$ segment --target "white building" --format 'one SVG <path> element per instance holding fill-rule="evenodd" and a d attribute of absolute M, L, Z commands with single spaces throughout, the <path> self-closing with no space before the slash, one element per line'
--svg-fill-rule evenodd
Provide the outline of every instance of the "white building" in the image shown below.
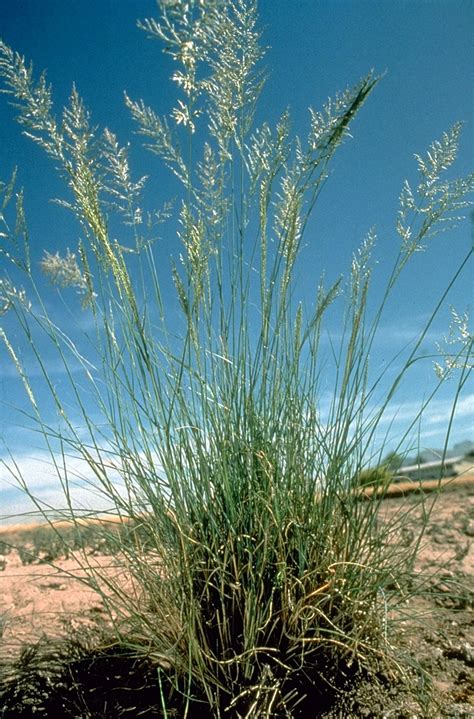
<path fill-rule="evenodd" d="M 408 466 L 402 466 L 398 471 L 396 476 L 394 477 L 394 481 L 398 482 L 410 480 L 418 481 L 427 480 L 433 480 L 458 476 L 463 473 L 470 473 L 474 472 L 474 468 L 472 462 L 467 462 L 464 456 L 447 457 L 443 460 L 419 463 Z"/>

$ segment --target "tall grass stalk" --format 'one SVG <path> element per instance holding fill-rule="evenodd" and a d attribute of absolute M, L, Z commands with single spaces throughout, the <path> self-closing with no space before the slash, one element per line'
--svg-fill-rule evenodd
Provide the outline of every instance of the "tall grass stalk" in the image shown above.
<path fill-rule="evenodd" d="M 0 44 L 0 73 L 26 134 L 49 155 L 69 187 L 69 198 L 60 202 L 76 216 L 83 236 L 75 253 L 43 256 L 42 269 L 61 287 L 73 286 L 95 325 L 90 355 L 54 321 L 43 299 L 30 261 L 21 193 L 12 208 L 15 179 L 3 185 L 2 255 L 27 277 L 21 291 L 5 276 L 0 287 L 3 310 L 13 313 L 33 351 L 61 421 L 61 429 L 48 425 L 32 384 L 11 341 L 1 333 L 31 402 L 31 414 L 50 449 L 71 517 L 77 517 L 68 470 L 68 453 L 84 458 L 95 485 L 120 517 L 134 519 L 141 532 L 120 550 L 142 593 L 139 606 L 114 584 L 111 602 L 128 618 L 125 627 L 116 627 L 123 640 L 175 672 L 175 681 L 187 699 L 184 712 L 191 715 L 198 697 L 212 717 L 293 717 L 304 711 L 306 696 L 325 698 L 357 672 L 400 674 L 404 671 L 390 642 L 390 621 L 410 590 L 404 579 L 416 551 L 389 542 L 395 526 L 377 526 L 378 499 L 362 503 L 353 488 L 372 455 L 381 420 L 406 373 L 420 356 L 421 342 L 445 298 L 445 294 L 381 402 L 378 394 L 385 378 L 373 379 L 368 363 L 388 298 L 411 257 L 466 205 L 474 177 L 447 181 L 444 173 L 454 163 L 461 127 L 457 124 L 417 160 L 420 177 L 417 187 L 403 186 L 396 228 L 401 245 L 379 307 L 370 306 L 371 254 L 377 238 L 372 230 L 354 255 L 348 279 L 326 286 L 321 278 L 310 309 L 297 298 L 295 271 L 305 231 L 327 177 L 330 162 L 379 79 L 371 73 L 311 115 L 308 137 L 293 137 L 287 111 L 275 125 L 256 123 L 257 105 L 264 83 L 255 3 L 251 0 L 205 3 L 173 3 L 160 1 L 161 18 L 142 21 L 143 31 L 163 42 L 178 67 L 173 76 L 180 94 L 170 122 L 139 100 L 125 99 L 147 148 L 164 162 L 182 189 L 180 204 L 146 213 L 141 195 L 147 178 L 132 179 L 126 150 L 109 129 L 99 135 L 75 87 L 59 121 L 54 115 L 51 87 L 11 48 Z M 321 407 L 321 335 L 328 310 L 339 302 L 343 338 L 333 354 L 335 382 L 328 412 Z M 181 320 L 173 322 L 164 301 L 159 248 L 152 240 L 161 221 L 179 236 L 179 259 L 171 269 Z M 67 397 L 60 394 L 34 341 L 39 333 L 52 344 L 69 382 Z M 472 351 L 472 337 L 464 340 L 460 361 Z M 71 369 L 73 362 L 83 368 L 81 388 Z M 158 686 L 166 716 L 166 694 L 161 673 Z M 461 385 L 471 369 L 465 360 Z"/>

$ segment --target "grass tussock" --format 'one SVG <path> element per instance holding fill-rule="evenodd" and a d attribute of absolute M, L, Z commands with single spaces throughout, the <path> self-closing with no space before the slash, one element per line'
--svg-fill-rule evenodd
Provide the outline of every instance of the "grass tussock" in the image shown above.
<path fill-rule="evenodd" d="M 126 150 L 109 129 L 99 134 L 75 88 L 60 120 L 54 116 L 52 90 L 10 47 L 0 44 L 0 74 L 26 132 L 51 158 L 69 187 L 68 199 L 60 202 L 78 219 L 82 238 L 75 253 L 45 254 L 41 269 L 61 288 L 73 287 L 95 326 L 93 354 L 85 356 L 79 338 L 65 336 L 43 301 L 29 255 L 22 202 L 10 207 L 14 181 L 3 184 L 5 239 L 15 249 L 6 255 L 27 280 L 22 290 L 5 277 L 0 284 L 1 305 L 15 317 L 34 353 L 36 332 L 49 339 L 70 383 L 65 397 L 59 393 L 38 353 L 36 357 L 61 424 L 59 431 L 45 420 L 34 386 L 10 338 L 0 332 L 30 400 L 31 414 L 50 449 L 68 508 L 64 514 L 77 522 L 67 455 L 79 456 L 119 519 L 132 519 L 134 531 L 118 534 L 119 551 L 140 592 L 132 598 L 109 579 L 107 600 L 125 620 L 115 626 L 115 644 L 154 670 L 154 691 L 160 695 L 158 716 L 267 717 L 311 716 L 328 708 L 338 694 L 364 678 L 373 681 L 408 679 L 409 671 L 392 645 L 392 622 L 412 589 L 411 570 L 421 536 L 403 550 L 391 540 L 402 517 L 382 527 L 376 518 L 383 492 L 364 503 L 354 491 L 372 456 L 380 422 L 405 374 L 418 359 L 422 342 L 450 287 L 444 292 L 427 325 L 380 399 L 381 378 L 372 376 L 369 360 L 384 308 L 408 262 L 448 220 L 453 222 L 473 188 L 473 178 L 449 180 L 461 127 L 457 124 L 418 159 L 418 185 L 403 184 L 396 227 L 400 251 L 387 275 L 385 292 L 376 307 L 369 303 L 375 233 L 371 230 L 354 256 L 348 277 L 327 287 L 322 277 L 310 303 L 298 301 L 295 279 L 301 245 L 334 156 L 379 79 L 370 74 L 311 114 L 307 138 L 293 137 L 287 112 L 274 124 L 256 122 L 263 79 L 255 2 L 248 0 L 208 3 L 160 3 L 161 17 L 140 23 L 148 35 L 163 42 L 178 68 L 173 76 L 180 94 L 169 121 L 139 100 L 125 99 L 147 148 L 166 164 L 182 194 L 179 204 L 146 210 L 143 198 L 146 177 L 133 181 Z M 157 232 L 176 232 L 180 260 L 170 268 L 181 318 L 166 315 Z M 321 337 L 327 315 L 339 311 L 343 337 L 332 353 L 332 401 L 321 407 L 323 360 Z M 459 369 L 458 397 L 469 376 L 472 338 L 461 332 L 458 351 L 438 370 L 440 384 L 448 372 Z M 86 391 L 78 386 L 71 371 L 71 361 L 81 364 Z M 28 483 L 13 466 L 12 473 L 28 493 Z M 90 401 L 102 420 L 91 421 Z M 454 282 L 469 260 L 470 253 L 461 263 Z"/>

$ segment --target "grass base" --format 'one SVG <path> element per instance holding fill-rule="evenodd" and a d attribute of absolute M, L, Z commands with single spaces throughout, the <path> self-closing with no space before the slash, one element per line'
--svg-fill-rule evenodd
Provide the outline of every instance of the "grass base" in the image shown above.
<path fill-rule="evenodd" d="M 9 665 L 0 666 L 0 700 L 2 719 L 35 719 L 39 717 L 73 719 L 163 719 L 170 717 L 193 719 L 213 718 L 217 716 L 215 709 L 211 709 L 204 698 L 199 699 L 196 692 L 191 703 L 177 687 L 171 672 L 159 668 L 148 659 L 131 654 L 129 649 L 117 644 L 94 646 L 87 639 L 74 637 L 52 645 L 45 640 L 25 648 L 19 658 Z M 284 687 L 291 710 L 267 714 L 276 719 L 290 717 L 294 719 L 334 719 L 383 716 L 376 711 L 400 702 L 400 697 L 407 689 L 392 685 L 383 675 L 370 676 L 354 667 L 319 667 L 317 672 L 301 672 Z M 236 718 L 259 719 L 250 709 L 236 706 L 220 714 Z M 402 704 L 414 706 L 413 701 L 405 700 Z"/>

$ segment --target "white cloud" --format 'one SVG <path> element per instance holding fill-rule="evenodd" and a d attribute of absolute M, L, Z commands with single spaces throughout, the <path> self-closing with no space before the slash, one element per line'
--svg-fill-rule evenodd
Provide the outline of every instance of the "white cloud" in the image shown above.
<path fill-rule="evenodd" d="M 377 329 L 375 336 L 375 347 L 379 350 L 387 345 L 398 345 L 402 344 L 408 346 L 413 345 L 419 338 L 423 332 L 430 318 L 428 315 L 419 315 L 410 317 L 405 319 L 397 318 L 397 321 L 389 324 L 380 324 Z M 325 343 L 333 343 L 337 348 L 344 336 L 341 330 L 329 328 L 321 334 L 321 341 Z M 429 342 L 433 344 L 441 341 L 446 330 L 438 329 L 434 327 L 430 327 L 424 336 L 424 342 Z M 345 338 L 348 339 L 347 333 Z"/>
<path fill-rule="evenodd" d="M 70 456 L 65 459 L 58 454 L 54 459 L 58 463 L 56 468 L 51 455 L 41 451 L 33 457 L 28 455 L 16 456 L 14 460 L 4 457 L 0 464 L 0 524 L 18 521 L 17 515 L 33 511 L 37 508 L 28 493 L 32 495 L 44 509 L 64 509 L 68 504 L 64 490 L 66 481 L 71 504 L 77 511 L 86 510 L 103 511 L 113 504 L 113 500 L 100 490 L 100 485 L 92 469 L 82 458 Z M 118 472 L 111 466 L 106 475 L 117 493 L 123 493 L 123 483 Z"/>
<path fill-rule="evenodd" d="M 371 431 L 366 434 L 366 440 L 370 443 L 370 447 L 361 447 L 363 451 L 385 452 L 395 447 L 415 453 L 422 447 L 443 447 L 447 439 L 450 446 L 459 441 L 474 439 L 474 392 L 460 397 L 456 405 L 451 423 L 451 417 L 453 409 L 453 396 L 435 396 L 423 410 L 423 399 L 411 399 L 395 401 L 389 404 L 376 427 L 372 426 Z M 329 429 L 328 424 L 331 406 L 334 401 L 333 396 L 329 391 L 321 395 L 320 406 L 322 429 Z M 366 425 L 376 417 L 382 405 L 372 402 L 364 412 Z M 449 387 L 443 387 L 444 393 Z M 411 396 L 418 396 L 415 391 Z"/>
<path fill-rule="evenodd" d="M 447 439 L 450 447 L 456 442 L 466 439 L 472 439 L 474 434 L 474 394 L 469 394 L 459 399 L 453 413 L 453 398 L 433 398 L 420 415 L 422 408 L 422 402 L 413 400 L 400 403 L 398 407 L 390 405 L 380 421 L 376 435 L 376 439 L 382 444 L 393 444 L 401 441 L 404 447 L 410 447 L 410 452 L 431 447 L 443 447 Z"/>
<path fill-rule="evenodd" d="M 43 369 L 36 360 L 25 361 L 27 362 L 20 361 L 26 376 L 30 379 L 45 376 L 45 372 L 49 377 L 61 376 L 69 374 L 86 373 L 90 367 L 94 369 L 93 365 L 89 364 L 89 368 L 77 361 L 68 361 L 67 364 L 59 358 L 52 360 L 48 360 L 43 363 Z M 0 379 L 20 379 L 18 370 L 13 363 L 7 358 L 0 370 Z"/>
<path fill-rule="evenodd" d="M 380 341 L 394 343 L 403 342 L 408 344 L 413 343 L 420 337 L 426 325 L 426 318 L 419 318 L 419 321 L 402 321 L 389 325 L 383 325 L 378 328 L 376 335 L 376 341 Z M 443 335 L 442 331 L 433 328 L 428 330 L 424 336 L 424 342 L 429 342 L 433 343 L 441 341 Z"/>
<path fill-rule="evenodd" d="M 28 494 L 34 497 L 43 509 L 50 512 L 55 510 L 69 512 L 65 489 L 68 493 L 71 507 L 77 512 L 88 511 L 111 511 L 114 507 L 114 492 L 119 497 L 127 497 L 125 483 L 111 452 L 102 446 L 98 467 L 104 469 L 110 489 L 101 484 L 92 467 L 82 457 L 69 455 L 65 457 L 59 454 L 54 456 L 44 451 L 39 451 L 33 456 L 25 454 L 16 454 L 14 458 L 0 457 L 0 524 L 28 521 L 26 517 L 18 520 L 18 516 L 38 509 Z M 160 464 L 155 456 L 154 475 L 160 474 Z M 144 455 L 137 458 L 146 468 L 149 462 Z"/>
<path fill-rule="evenodd" d="M 392 423 L 398 425 L 403 423 L 407 424 L 415 420 L 420 413 L 423 407 L 423 402 L 419 400 L 402 402 L 398 407 L 390 404 L 380 422 L 384 424 Z M 433 398 L 425 408 L 419 421 L 424 425 L 447 424 L 451 417 L 453 409 L 453 398 L 449 399 Z M 454 409 L 454 417 L 458 420 L 462 420 L 470 418 L 474 419 L 474 392 L 459 399 Z"/>
<path fill-rule="evenodd" d="M 446 401 L 441 401 L 433 407 L 428 409 L 428 413 L 426 419 L 427 424 L 436 424 L 449 422 L 453 409 L 453 401 L 444 400 Z M 473 393 L 459 399 L 454 408 L 454 417 L 459 420 L 460 419 L 470 418 L 474 421 L 474 393 Z"/>
<path fill-rule="evenodd" d="M 31 521 L 44 519 L 44 515 L 39 512 L 37 506 L 30 497 L 19 489 L 13 496 L 8 498 L 8 504 L 2 497 L 2 492 L 0 488 L 0 526 L 11 524 L 26 523 Z M 86 488 L 74 487 L 71 492 L 72 505 L 77 512 L 113 512 L 114 507 L 112 502 L 104 496 L 94 494 Z M 47 488 L 35 493 L 35 497 L 44 513 L 48 515 L 55 515 L 63 514 L 70 517 L 70 511 L 66 505 L 65 498 L 61 490 L 51 488 Z"/>

